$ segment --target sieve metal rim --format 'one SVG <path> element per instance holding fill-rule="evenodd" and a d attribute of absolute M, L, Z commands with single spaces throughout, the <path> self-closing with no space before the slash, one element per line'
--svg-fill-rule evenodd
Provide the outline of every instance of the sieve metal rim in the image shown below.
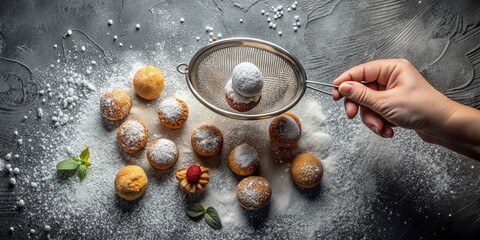
<path fill-rule="evenodd" d="M 257 120 L 270 118 L 286 112 L 295 106 L 302 98 L 307 88 L 306 73 L 303 67 L 297 58 L 287 50 L 273 43 L 259 39 L 246 37 L 236 37 L 234 38 L 226 38 L 213 42 L 202 48 L 193 56 L 188 64 L 183 63 L 177 67 L 177 71 L 185 75 L 187 84 L 190 90 L 198 101 L 211 110 L 223 116 L 240 120 Z M 252 114 L 237 112 L 224 110 L 212 104 L 203 98 L 195 88 L 192 82 L 195 78 L 195 72 L 202 60 L 210 54 L 221 49 L 231 47 L 240 47 L 238 46 L 251 47 L 264 50 L 276 55 L 284 60 L 293 70 L 297 80 L 297 86 L 298 84 L 296 95 L 290 103 L 283 107 L 274 111 L 260 114 Z M 184 69 L 180 71 L 180 67 L 184 67 Z"/>

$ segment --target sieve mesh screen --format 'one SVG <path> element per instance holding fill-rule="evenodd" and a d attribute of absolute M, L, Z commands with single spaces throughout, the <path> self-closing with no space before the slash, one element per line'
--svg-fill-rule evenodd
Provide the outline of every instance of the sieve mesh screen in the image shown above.
<path fill-rule="evenodd" d="M 287 106 L 296 104 L 304 92 L 304 72 L 297 60 L 292 57 L 288 52 L 281 52 L 266 45 L 231 44 L 231 43 L 223 45 L 219 44 L 205 51 L 201 54 L 197 54 L 191 62 L 188 68 L 188 80 L 191 88 L 197 98 L 202 99 L 208 107 L 215 106 L 213 110 L 220 114 L 230 117 L 242 119 L 257 119 L 271 117 L 279 114 L 287 110 Z M 250 111 L 240 113 L 230 107 L 227 102 L 225 96 L 225 86 L 231 77 L 233 69 L 241 62 L 250 62 L 256 65 L 260 70 L 264 78 L 264 82 L 261 99 L 258 105 Z"/>

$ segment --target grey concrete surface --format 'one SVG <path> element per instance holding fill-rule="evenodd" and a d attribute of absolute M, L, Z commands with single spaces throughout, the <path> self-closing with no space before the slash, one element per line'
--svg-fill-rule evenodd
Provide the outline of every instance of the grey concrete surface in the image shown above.
<path fill-rule="evenodd" d="M 423 142 L 412 131 L 399 129 L 394 140 L 385 142 L 370 134 L 358 119 L 351 121 L 344 116 L 342 104 L 334 102 L 328 97 L 308 90 L 305 98 L 318 101 L 327 117 L 324 123 L 326 133 L 332 136 L 332 146 L 322 154 L 336 157 L 338 170 L 333 178 L 340 189 L 335 197 L 323 196 L 328 189 L 309 191 L 298 190 L 312 208 L 295 210 L 295 215 L 272 212 L 245 213 L 249 224 L 240 228 L 227 228 L 217 231 L 194 225 L 181 212 L 183 202 L 173 203 L 178 193 L 158 201 L 181 213 L 150 216 L 141 210 L 142 205 L 124 204 L 115 199 L 114 206 L 104 206 L 105 211 L 81 213 L 56 208 L 54 201 L 67 202 L 60 190 L 42 179 L 45 165 L 53 164 L 66 153 L 50 155 L 56 144 L 61 145 L 78 124 L 55 127 L 50 120 L 62 103 L 42 104 L 41 90 L 58 87 L 69 77 L 86 79 L 101 88 L 109 85 L 114 72 L 127 73 L 123 68 L 132 58 L 154 63 L 165 68 L 166 76 L 179 81 L 184 78 L 175 71 L 176 64 L 189 61 L 196 51 L 207 44 L 209 37 L 204 27 L 213 26 L 215 35 L 220 32 L 223 38 L 244 36 L 258 38 L 273 42 L 292 52 L 305 66 L 309 80 L 329 82 L 346 69 L 369 60 L 385 58 L 408 58 L 432 85 L 452 99 L 480 109 L 480 1 L 414 0 L 299 0 L 296 8 L 277 21 L 276 30 L 271 29 L 260 10 L 280 5 L 289 6 L 295 1 L 211 0 L 192 1 L 72 0 L 67 1 L 53 0 L 22 1 L 2 0 L 0 6 L 0 128 L 0 239 L 50 238 L 57 239 L 176 239 L 180 238 L 221 239 L 400 239 L 431 239 L 480 236 L 479 162 Z M 17 186 L 13 187 L 7 182 L 11 176 L 4 168 L 7 163 L 21 168 Z M 105 72 L 86 73 L 93 60 Z M 299 16 L 301 25 L 296 33 L 292 26 L 295 14 Z M 177 85 L 168 92 L 188 92 L 185 85 Z M 87 46 L 87 55 L 77 58 L 81 45 Z M 90 116 L 88 112 L 73 109 L 71 115 Z M 21 209 L 16 206 L 19 199 L 27 199 L 27 206 Z M 19 131 L 24 142 L 20 146 L 13 130 Z M 19 159 L 6 160 L 9 153 L 19 153 Z M 46 116 L 38 120 L 37 110 L 41 106 Z M 30 188 L 32 180 L 40 182 L 40 189 Z M 68 29 L 79 30 L 67 38 L 63 38 Z M 310 216 L 318 218 L 319 225 L 311 224 Z M 43 231 L 45 223 L 51 225 L 52 232 Z M 60 182 L 64 186 L 80 186 L 69 182 Z M 107 19 L 113 19 L 115 24 L 108 26 Z M 80 106 L 96 101 L 81 101 Z M 137 23 L 142 24 L 139 31 L 134 28 Z"/>

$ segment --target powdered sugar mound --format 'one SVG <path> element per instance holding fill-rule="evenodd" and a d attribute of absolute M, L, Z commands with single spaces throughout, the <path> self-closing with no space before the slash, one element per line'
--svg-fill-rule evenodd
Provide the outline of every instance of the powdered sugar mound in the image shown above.
<path fill-rule="evenodd" d="M 322 159 L 325 155 L 326 150 L 330 149 L 331 143 L 331 136 L 324 131 L 323 127 L 326 117 L 323 113 L 324 112 L 320 104 L 316 100 L 305 99 L 299 104 L 300 106 L 295 108 L 295 112 L 300 119 L 302 126 L 302 135 L 299 141 L 298 147 L 303 152 L 308 152 L 312 153 L 321 159 L 323 164 L 323 159 Z"/>
<path fill-rule="evenodd" d="M 176 145 L 173 141 L 163 138 L 157 141 L 153 146 L 149 148 L 149 154 L 152 160 L 161 165 L 165 165 L 170 163 L 176 159 L 177 155 L 177 149 Z"/>
<path fill-rule="evenodd" d="M 228 97 L 232 99 L 233 99 L 234 102 L 241 103 L 249 103 L 253 101 L 257 101 L 260 99 L 261 95 L 250 97 L 246 97 L 241 95 L 234 90 L 232 83 L 232 79 L 230 79 L 227 83 L 225 87 L 225 91 Z"/>
<path fill-rule="evenodd" d="M 221 143 L 221 137 L 212 130 L 208 128 L 204 128 L 202 127 L 197 130 L 194 137 L 197 143 L 200 148 L 205 150 L 206 151 L 210 151 L 214 150 L 218 148 L 220 143 Z"/>
<path fill-rule="evenodd" d="M 178 102 L 175 98 L 168 98 L 160 103 L 159 108 L 158 106 L 158 111 L 162 112 L 163 116 L 166 120 L 170 122 L 174 122 L 178 120 L 182 117 L 183 113 L 183 108 L 182 104 Z"/>
<path fill-rule="evenodd" d="M 240 145 L 235 148 L 234 159 L 235 163 L 239 166 L 243 168 L 246 168 L 253 165 L 258 163 L 260 159 L 259 158 L 259 154 L 254 148 L 249 145 L 244 143 Z"/>
<path fill-rule="evenodd" d="M 264 79 L 261 72 L 258 67 L 253 64 L 249 62 L 242 62 L 235 67 L 233 71 L 231 79 L 232 79 L 233 87 L 237 93 L 245 97 L 251 97 L 260 96 L 263 87 L 263 83 Z"/>

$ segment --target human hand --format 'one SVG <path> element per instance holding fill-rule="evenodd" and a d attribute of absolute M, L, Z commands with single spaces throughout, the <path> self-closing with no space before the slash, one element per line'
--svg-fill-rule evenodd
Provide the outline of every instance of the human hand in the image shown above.
<path fill-rule="evenodd" d="M 389 59 L 372 61 L 349 69 L 332 82 L 340 87 L 333 90 L 333 99 L 337 101 L 345 96 L 345 110 L 348 118 L 353 119 L 360 109 L 360 115 L 363 123 L 378 135 L 387 138 L 393 137 L 394 133 L 393 127 L 398 126 L 415 130 L 422 139 L 428 142 L 433 142 L 433 134 L 444 125 L 444 122 L 448 120 L 455 110 L 454 102 L 433 88 L 409 61 L 401 59 Z"/>

